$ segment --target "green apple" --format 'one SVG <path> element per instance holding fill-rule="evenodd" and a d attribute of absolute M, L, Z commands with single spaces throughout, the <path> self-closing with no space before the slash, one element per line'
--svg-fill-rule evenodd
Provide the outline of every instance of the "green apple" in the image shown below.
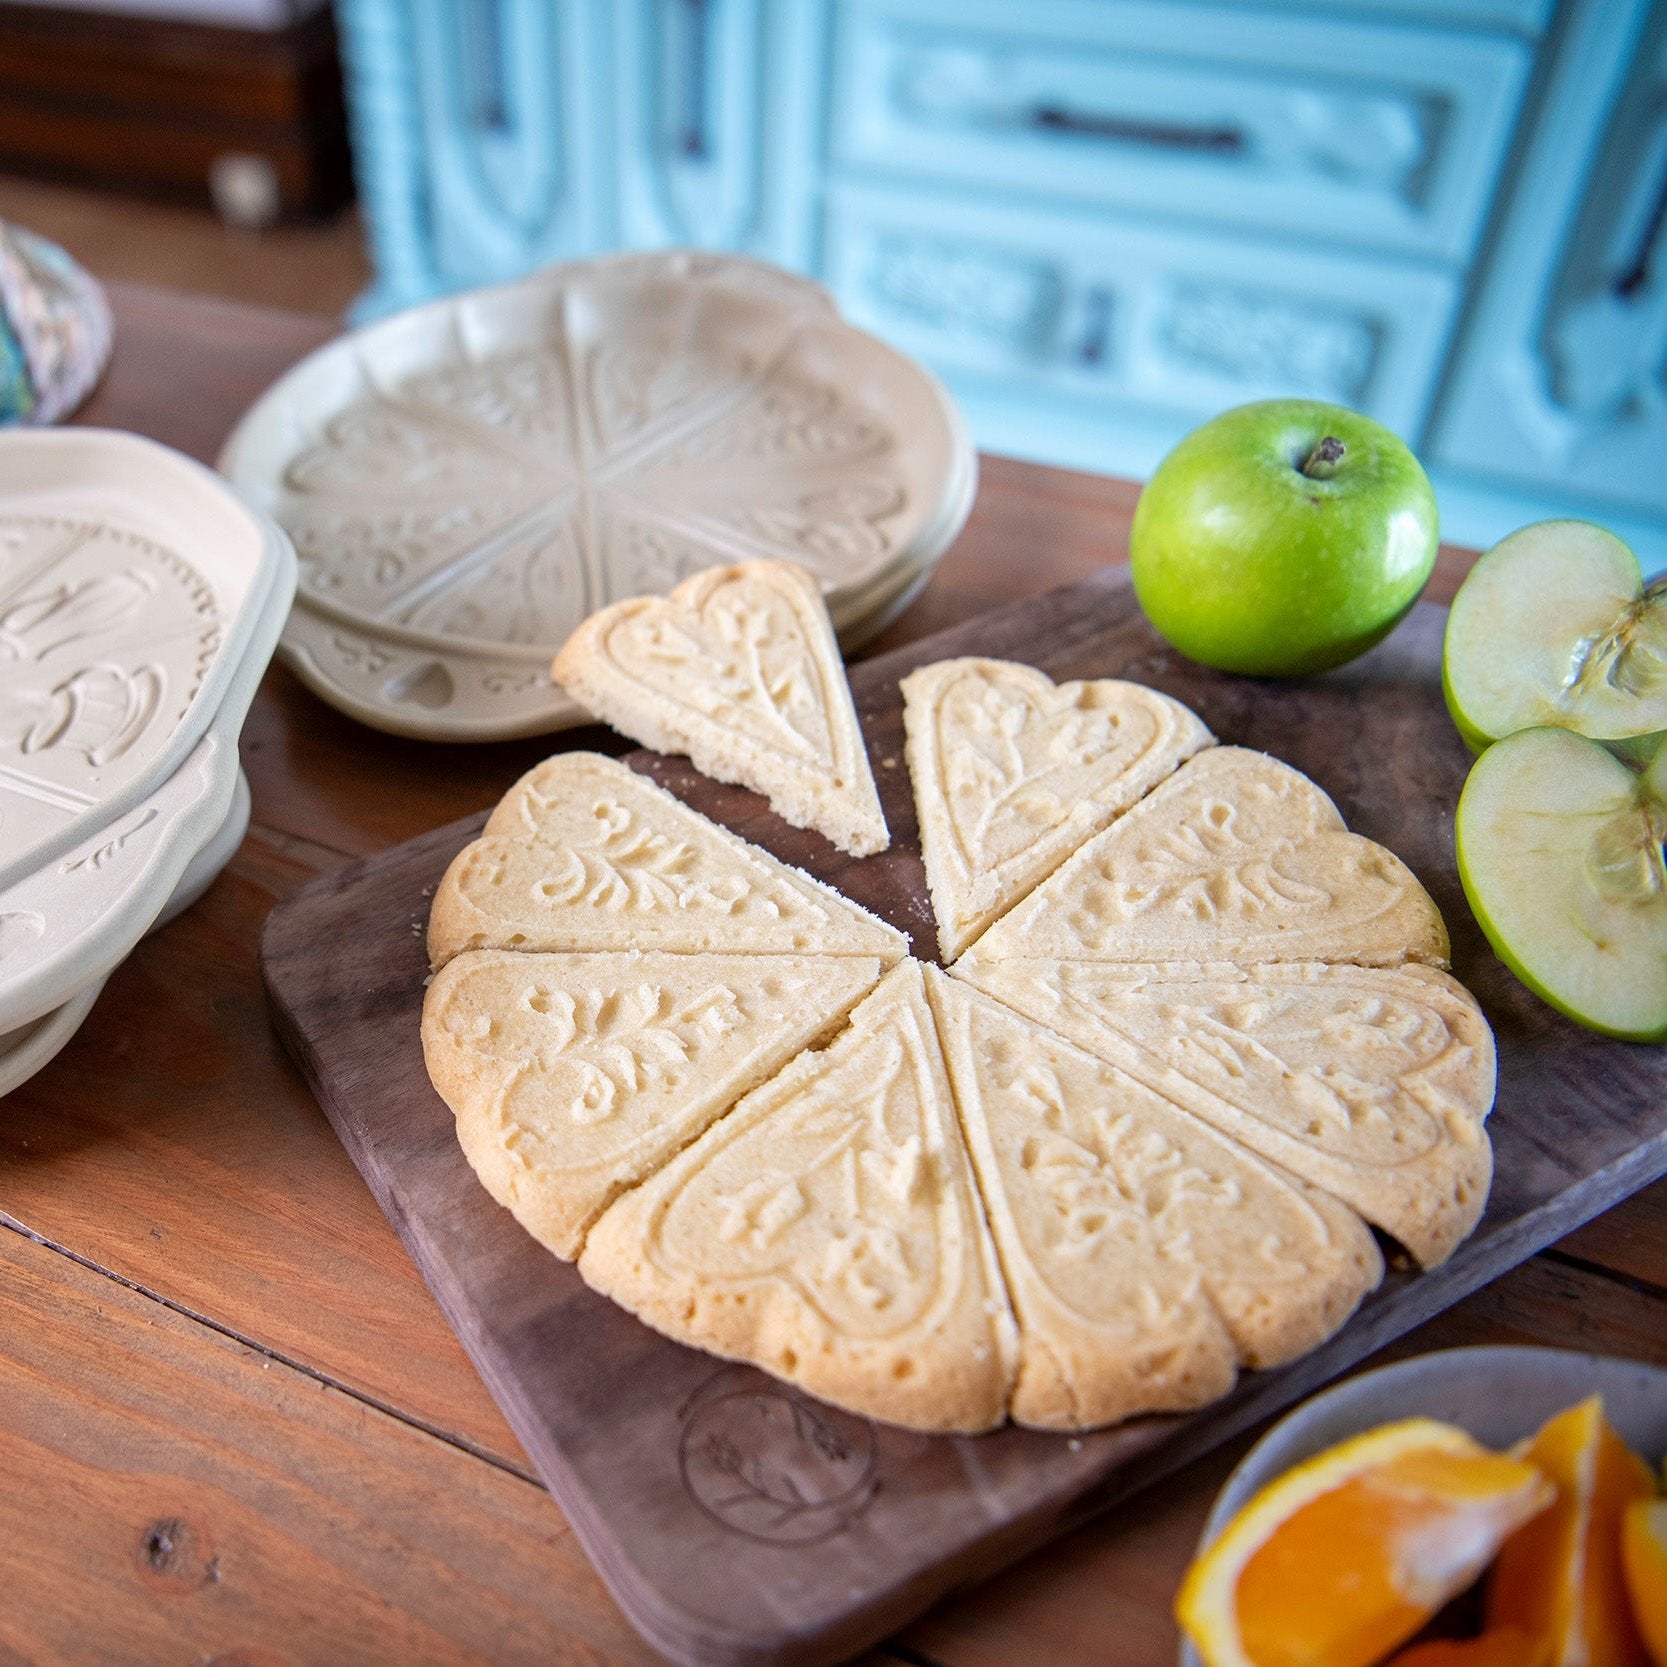
<path fill-rule="evenodd" d="M 1573 520 L 1535 523 L 1509 535 L 1478 560 L 1454 599 L 1445 638 L 1442 677 L 1450 714 L 1468 743 L 1477 750 L 1521 729 L 1552 725 L 1608 742 L 1644 742 L 1642 756 L 1654 756 L 1656 733 L 1667 729 L 1667 582 L 1645 587 L 1637 558 L 1623 542 L 1598 526 Z"/>
<path fill-rule="evenodd" d="M 1139 498 L 1130 537 L 1131 570 L 1137 597 L 1155 628 L 1184 655 L 1222 670 L 1261 675 L 1303 675 L 1345 663 L 1384 637 L 1414 603 L 1430 575 L 1438 547 L 1438 511 L 1427 476 L 1405 444 L 1380 424 L 1354 411 L 1312 400 L 1283 399 L 1237 406 L 1190 433 L 1166 456 Z"/>
<path fill-rule="evenodd" d="M 1473 766 L 1458 805 L 1456 834 L 1460 875 L 1473 912 L 1502 960 L 1536 994 L 1586 1027 L 1634 1040 L 1667 1040 L 1667 890 L 1663 846 L 1667 836 L 1667 749 L 1659 750 L 1647 771 L 1633 771 L 1602 745 L 1559 728 L 1537 728 L 1517 732 L 1487 749 Z"/>

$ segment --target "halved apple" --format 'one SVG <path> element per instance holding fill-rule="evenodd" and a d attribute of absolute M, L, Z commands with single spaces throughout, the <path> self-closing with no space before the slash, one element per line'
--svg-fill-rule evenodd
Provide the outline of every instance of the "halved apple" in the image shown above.
<path fill-rule="evenodd" d="M 1456 835 L 1460 875 L 1472 909 L 1499 956 L 1530 989 L 1578 1023 L 1612 1035 L 1635 1040 L 1667 1040 L 1667 875 L 1663 868 L 1667 835 L 1667 748 L 1659 749 L 1647 770 L 1635 771 L 1600 744 L 1556 728 L 1537 728 L 1513 734 L 1487 750 L 1472 768 L 1458 805 Z"/>
<path fill-rule="evenodd" d="M 1627 545 L 1597 525 L 1570 520 L 1535 523 L 1510 534 L 1479 560 L 1454 599 L 1445 638 L 1442 675 L 1450 713 L 1466 740 L 1476 751 L 1517 730 L 1550 725 L 1609 742 L 1630 741 L 1667 729 L 1667 580 L 1644 585 L 1638 560 Z"/>

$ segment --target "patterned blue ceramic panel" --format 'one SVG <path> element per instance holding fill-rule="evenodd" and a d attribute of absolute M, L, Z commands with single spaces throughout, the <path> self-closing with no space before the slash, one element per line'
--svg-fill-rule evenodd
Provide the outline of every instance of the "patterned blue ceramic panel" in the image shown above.
<path fill-rule="evenodd" d="M 913 182 L 936 195 L 965 190 L 1027 197 L 1036 192 L 1085 205 L 1126 208 L 1218 226 L 1284 230 L 1319 240 L 1463 261 L 1473 252 L 1516 119 L 1531 55 L 1522 40 L 1350 21 L 1314 11 L 1295 29 L 1288 15 L 1235 5 L 1180 5 L 1153 0 L 1042 0 L 1018 11 L 1004 0 L 853 0 L 837 8 L 832 154 L 841 168 Z"/>
<path fill-rule="evenodd" d="M 617 63 L 632 70 L 618 75 L 614 104 L 621 243 L 627 247 L 694 246 L 742 251 L 802 270 L 812 264 L 820 138 L 820 7 L 811 0 L 675 0 L 617 0 Z"/>
<path fill-rule="evenodd" d="M 850 317 L 933 363 L 1002 380 L 1031 397 L 1046 392 L 1204 417 L 1244 400 L 1298 391 L 1359 407 L 1407 435 L 1420 432 L 1456 314 L 1459 286 L 1453 274 L 1409 261 L 1330 250 L 1295 251 L 1282 241 L 1206 232 L 1106 213 L 1083 217 L 1034 208 L 987 209 L 971 222 L 950 206 L 904 191 L 841 185 L 830 194 L 826 276 Z"/>
<path fill-rule="evenodd" d="M 1364 407 L 1398 428 L 1474 501 L 1658 518 L 1667 539 L 1667 69 L 1666 0 L 1168 0 L 602 0 L 339 0 L 358 165 L 378 279 L 359 316 L 609 247 L 685 244 L 745 251 L 823 278 L 851 314 L 936 367 L 966 403 L 980 443 L 1110 470 L 1144 473 L 1175 434 L 1215 408 L 1264 393 L 1308 390 Z"/>
<path fill-rule="evenodd" d="M 1597 497 L 1667 515 L 1667 7 L 1638 0 L 1585 0 L 1578 6 L 1511 213 L 1502 234 L 1431 449 L 1439 460 L 1469 472 L 1519 483 L 1528 489 Z"/>

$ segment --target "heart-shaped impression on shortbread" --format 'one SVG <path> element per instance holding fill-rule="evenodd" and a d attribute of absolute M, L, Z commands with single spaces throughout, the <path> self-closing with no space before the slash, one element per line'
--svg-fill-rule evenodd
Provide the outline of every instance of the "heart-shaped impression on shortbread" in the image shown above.
<path fill-rule="evenodd" d="M 1215 747 L 1190 760 L 1145 799 L 1084 844 L 1024 901 L 986 931 L 968 955 L 984 966 L 1004 959 L 1156 963 L 1221 961 L 1239 964 L 1304 961 L 1392 967 L 1410 961 L 1444 966 L 1450 945 L 1437 907 L 1404 863 L 1382 845 L 1349 831 L 1332 801 L 1307 777 L 1268 755 L 1237 747 Z"/>
<path fill-rule="evenodd" d="M 482 948 L 554 953 L 641 950 L 681 953 L 842 954 L 875 955 L 889 967 L 907 950 L 904 935 L 836 892 L 693 811 L 653 782 L 616 760 L 578 752 L 555 755 L 526 774 L 502 800 L 479 837 L 459 852 L 436 889 L 427 936 L 430 959 L 436 970 L 460 952 Z"/>
<path fill-rule="evenodd" d="M 658 751 L 686 753 L 703 774 L 764 793 L 777 813 L 796 826 L 814 828 L 855 856 L 884 850 L 889 840 L 833 629 L 814 578 L 790 563 L 754 562 L 699 572 L 663 598 L 635 597 L 594 613 L 570 638 L 553 662 L 552 675 L 575 699 L 623 733 Z"/>
<path fill-rule="evenodd" d="M 986 964 L 975 955 L 955 970 L 975 987 L 1135 1079 L 1297 1177 L 1332 1194 L 1390 1233 L 1425 1267 L 1440 1263 L 1476 1224 L 1488 1195 L 1492 1163 L 1484 1120 L 1493 1098 L 1496 1064 L 1493 1036 L 1469 992 L 1443 972 L 1416 963 L 1387 969 L 1302 961 L 1251 966 L 1014 960 Z"/>
<path fill-rule="evenodd" d="M 1015 1336 L 993 1245 L 977 1198 L 920 965 L 906 959 L 853 1010 L 848 1026 L 825 1051 L 803 1053 L 641 1185 L 615 1202 L 590 1229 L 578 1265 L 585 1280 L 672 1337 L 731 1358 L 751 1360 L 855 1411 L 922 1427 L 979 1431 L 1001 1421 L 1011 1383 Z"/>
<path fill-rule="evenodd" d="M 557 954 L 486 950 L 458 954 L 435 976 L 424 1001 L 423 1046 L 430 1077 L 456 1113 L 458 1137 L 482 1181 L 535 1237 L 562 1258 L 576 1257 L 588 1226 L 616 1196 L 654 1172 L 744 1095 L 821 1037 L 880 979 L 884 963 L 872 956 L 595 952 Z"/>
<path fill-rule="evenodd" d="M 918 807 L 922 847 L 944 961 L 949 963 L 984 929 L 1031 891 L 1085 840 L 1134 804 L 1189 757 L 1213 742 L 1208 729 L 1187 707 L 1152 689 L 1118 680 L 1075 681 L 1057 685 L 1032 667 L 996 660 L 963 657 L 922 667 L 903 680 L 908 757 Z"/>

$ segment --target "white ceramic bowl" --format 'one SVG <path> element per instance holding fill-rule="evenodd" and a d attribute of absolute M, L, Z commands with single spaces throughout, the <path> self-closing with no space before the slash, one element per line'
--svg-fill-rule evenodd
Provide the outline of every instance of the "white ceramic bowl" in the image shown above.
<path fill-rule="evenodd" d="M 484 740 L 547 732 L 587 718 L 547 677 L 550 658 L 585 615 L 621 596 L 664 592 L 698 569 L 766 555 L 794 560 L 818 574 L 844 641 L 873 633 L 914 593 L 966 519 L 977 475 L 970 439 L 949 397 L 926 370 L 840 319 L 820 287 L 755 263 L 669 251 L 558 265 L 511 284 L 428 303 L 331 343 L 293 369 L 250 410 L 226 444 L 219 466 L 238 488 L 290 531 L 302 559 L 301 595 L 281 653 L 313 691 L 364 723 L 424 739 Z"/>
<path fill-rule="evenodd" d="M 1667 1448 L 1667 1370 L 1616 1358 L 1543 1348 L 1497 1346 L 1458 1349 L 1417 1356 L 1353 1378 L 1304 1402 L 1273 1427 L 1234 1470 L 1217 1499 L 1200 1540 L 1199 1551 L 1205 1550 L 1256 1492 L 1283 1473 L 1332 1446 L 1383 1423 L 1424 1415 L 1459 1425 L 1487 1446 L 1500 1451 L 1533 1434 L 1549 1417 L 1597 1392 L 1602 1395 L 1608 1418 L 1625 1441 L 1658 1468 Z M 1202 1667 L 1202 1659 L 1190 1643 L 1182 1641 L 1180 1667 Z"/>
<path fill-rule="evenodd" d="M 205 734 L 247 658 L 274 587 L 293 586 L 293 554 L 275 525 L 247 508 L 214 474 L 169 449 L 127 433 L 75 429 L 0 433 L 0 894 L 58 861 L 146 801 L 180 770 Z"/>

